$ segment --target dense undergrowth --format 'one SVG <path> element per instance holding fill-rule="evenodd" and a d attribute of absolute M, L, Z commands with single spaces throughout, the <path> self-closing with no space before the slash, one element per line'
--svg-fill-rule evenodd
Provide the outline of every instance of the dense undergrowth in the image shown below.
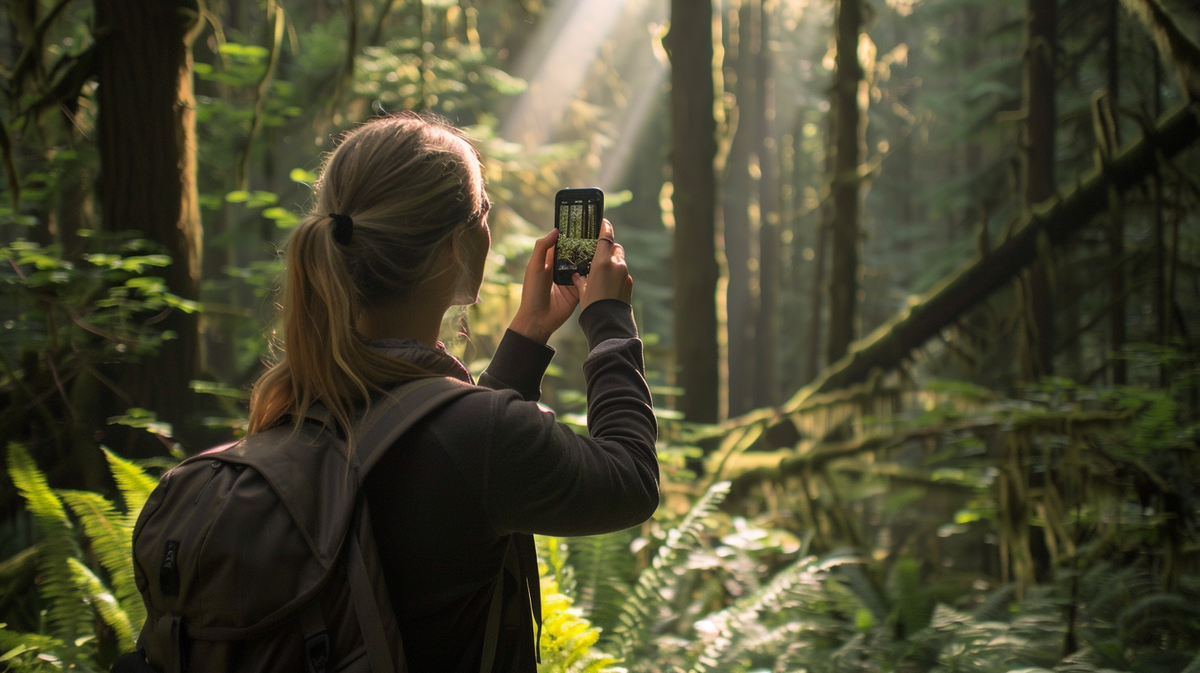
<path fill-rule="evenodd" d="M 1029 390 L 1023 399 L 1007 399 L 966 385 L 941 386 L 940 401 L 890 420 L 888 447 L 771 474 L 730 459 L 723 461 L 727 479 L 709 484 L 689 469 L 687 440 L 703 429 L 668 422 L 662 446 L 664 504 L 655 518 L 639 528 L 591 538 L 538 538 L 543 598 L 542 671 L 1053 671 L 1179 672 L 1200 670 L 1200 574 L 1196 565 L 1200 464 L 1195 425 L 1180 424 L 1196 372 L 1180 371 L 1174 391 L 1098 390 L 1057 381 Z M 0 660 L 12 670 L 103 670 L 118 653 L 131 649 L 144 612 L 132 581 L 129 532 L 162 463 L 141 466 L 104 452 L 120 497 L 53 488 L 23 447 L 13 442 L 7 446 L 7 472 L 25 500 L 37 542 L 0 566 L 0 580 L 6 581 Z M 37 591 L 22 591 L 20 568 L 33 580 Z M 867 419 L 862 428 L 881 427 L 881 419 Z"/>

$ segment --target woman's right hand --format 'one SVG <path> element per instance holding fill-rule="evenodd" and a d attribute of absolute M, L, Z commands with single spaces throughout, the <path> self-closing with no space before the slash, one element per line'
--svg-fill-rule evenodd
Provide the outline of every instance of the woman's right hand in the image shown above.
<path fill-rule="evenodd" d="M 574 284 L 579 290 L 581 310 L 585 310 L 592 302 L 604 299 L 618 299 L 631 304 L 633 281 L 627 269 L 623 247 L 614 240 L 613 226 L 606 218 L 602 223 L 596 250 L 590 269 L 589 276 L 585 278 L 576 273 L 573 277 Z"/>

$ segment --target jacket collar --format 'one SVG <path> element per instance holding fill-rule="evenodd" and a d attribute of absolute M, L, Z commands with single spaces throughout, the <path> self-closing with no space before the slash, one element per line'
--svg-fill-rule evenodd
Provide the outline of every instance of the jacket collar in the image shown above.
<path fill-rule="evenodd" d="M 414 339 L 386 338 L 370 342 L 371 346 L 385 355 L 412 363 L 436 374 L 455 378 L 462 381 L 473 384 L 473 378 L 463 363 L 447 351 L 443 343 L 438 341 L 435 348 L 424 344 Z"/>

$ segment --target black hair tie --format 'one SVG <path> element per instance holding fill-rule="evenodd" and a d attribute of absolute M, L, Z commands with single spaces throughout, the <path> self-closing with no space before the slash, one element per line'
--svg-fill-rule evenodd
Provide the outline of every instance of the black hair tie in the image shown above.
<path fill-rule="evenodd" d="M 332 232 L 332 236 L 336 242 L 342 245 L 348 245 L 351 241 L 353 233 L 353 220 L 349 215 L 334 213 L 329 213 L 329 217 L 333 220 L 334 224 Z"/>

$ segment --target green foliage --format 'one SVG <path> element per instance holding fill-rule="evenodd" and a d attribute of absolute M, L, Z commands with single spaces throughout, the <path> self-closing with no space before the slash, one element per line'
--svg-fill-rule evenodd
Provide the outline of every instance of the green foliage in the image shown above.
<path fill-rule="evenodd" d="M 67 667 L 77 670 L 106 670 L 119 654 L 133 650 L 138 629 L 145 620 L 145 609 L 134 581 L 132 554 L 132 532 L 136 518 L 155 482 L 151 477 L 131 463 L 105 452 L 127 509 L 123 513 L 106 497 L 94 492 L 53 490 L 25 448 L 15 442 L 7 445 L 8 472 L 24 500 L 37 531 L 36 555 L 38 596 L 45 605 L 40 633 L 19 633 L 0 626 L 0 660 L 15 672 Z"/>
<path fill-rule="evenodd" d="M 539 555 L 540 587 L 543 619 L 539 643 L 541 658 L 538 668 L 538 673 L 618 673 L 625 670 L 614 666 L 619 660 L 593 649 L 600 637 L 600 630 L 582 616 L 582 611 L 573 606 L 571 569 L 567 562 L 569 552 L 562 540 L 552 537 L 537 537 Z"/>
<path fill-rule="evenodd" d="M 652 563 L 639 574 L 630 594 L 624 604 L 613 631 L 617 653 L 626 658 L 637 658 L 648 639 L 653 623 L 658 619 L 660 610 L 667 601 L 667 597 L 678 580 L 679 566 L 701 542 L 701 534 L 706 526 L 706 519 L 714 513 L 729 490 L 729 482 L 719 482 L 712 485 L 692 507 L 680 523 L 667 531 L 665 539 L 653 557 Z"/>

